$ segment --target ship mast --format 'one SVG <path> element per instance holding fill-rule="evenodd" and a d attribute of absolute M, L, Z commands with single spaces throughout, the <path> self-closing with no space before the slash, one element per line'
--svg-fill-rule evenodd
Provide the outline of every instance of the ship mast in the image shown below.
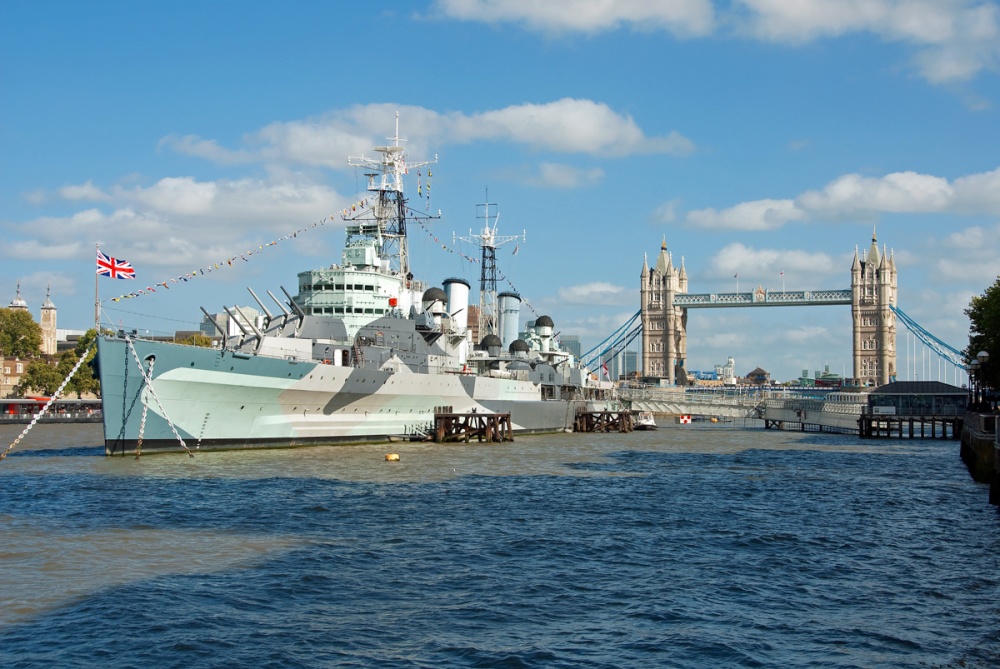
<path fill-rule="evenodd" d="M 480 339 L 489 334 L 499 335 L 498 319 L 496 247 L 519 239 L 525 240 L 526 234 L 510 236 L 497 236 L 497 227 L 499 216 L 499 211 L 497 203 L 488 203 L 488 190 L 486 202 L 477 206 L 477 211 L 482 207 L 482 215 L 477 213 L 477 218 L 483 218 L 486 222 L 480 234 L 475 234 L 470 231 L 468 236 L 457 238 L 481 247 L 481 267 L 479 317 L 478 323 Z M 490 206 L 495 209 L 491 219 Z"/>
<path fill-rule="evenodd" d="M 394 144 L 372 148 L 381 155 L 380 159 L 363 156 L 348 158 L 348 166 L 371 169 L 365 175 L 368 179 L 367 190 L 373 194 L 371 203 L 354 216 L 349 214 L 343 218 L 349 223 L 347 230 L 349 237 L 356 236 L 374 238 L 378 241 L 380 258 L 389 261 L 389 269 L 396 271 L 408 281 L 412 278 L 408 255 L 406 225 L 407 219 L 428 219 L 441 217 L 416 213 L 408 207 L 404 192 L 403 176 L 411 169 L 416 169 L 437 162 L 437 156 L 431 161 L 407 163 L 405 148 L 400 143 L 407 141 L 399 137 L 399 115 L 397 110 L 395 122 L 395 136 L 387 138 Z"/>

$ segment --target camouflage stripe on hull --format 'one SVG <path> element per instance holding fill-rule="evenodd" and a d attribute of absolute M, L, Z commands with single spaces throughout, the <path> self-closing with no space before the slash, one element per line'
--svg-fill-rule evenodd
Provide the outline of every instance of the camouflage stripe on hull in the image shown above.
<path fill-rule="evenodd" d="M 541 401 L 539 387 L 530 382 L 456 374 L 418 374 L 407 371 L 366 370 L 307 362 L 300 362 L 158 342 L 132 340 L 144 368 L 153 361 L 153 393 L 144 385 L 142 375 L 125 339 L 102 337 L 99 341 L 99 369 L 102 386 L 105 446 L 108 453 L 134 452 L 141 435 L 143 452 L 181 449 L 170 424 L 192 450 L 270 448 L 320 444 L 372 442 L 421 434 L 431 428 L 436 407 L 449 406 L 456 412 L 510 413 L 513 430 L 519 434 L 571 430 L 579 401 Z"/>

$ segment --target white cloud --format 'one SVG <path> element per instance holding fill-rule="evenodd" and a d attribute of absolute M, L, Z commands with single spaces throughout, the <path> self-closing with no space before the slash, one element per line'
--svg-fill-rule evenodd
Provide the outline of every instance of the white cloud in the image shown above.
<path fill-rule="evenodd" d="M 254 157 L 251 152 L 243 150 L 234 151 L 220 146 L 215 140 L 205 140 L 195 135 L 170 135 L 161 139 L 157 148 L 167 147 L 178 153 L 195 156 L 206 159 L 217 164 L 239 164 L 253 161 Z"/>
<path fill-rule="evenodd" d="M 766 199 L 755 201 L 745 202 L 723 210 L 711 208 L 689 212 L 686 216 L 686 223 L 694 227 L 713 229 L 752 230 L 771 230 L 779 228 L 789 222 L 803 220 L 805 215 L 792 200 L 778 200 Z"/>
<path fill-rule="evenodd" d="M 111 197 L 92 184 L 89 179 L 86 183 L 78 185 L 73 185 L 65 186 L 59 189 L 59 195 L 65 199 L 72 200 L 107 201 Z"/>
<path fill-rule="evenodd" d="M 947 208 L 954 195 L 953 187 L 944 178 L 910 172 L 888 174 L 878 178 L 863 177 L 856 174 L 845 175 L 828 184 L 821 192 L 811 191 L 802 194 L 797 201 L 802 208 L 814 211 L 831 211 L 846 214 L 856 211 L 891 212 L 940 212 Z"/>
<path fill-rule="evenodd" d="M 307 182 L 268 182 L 256 179 L 226 180 L 200 182 L 190 177 L 163 178 L 149 187 L 114 188 L 115 203 L 140 207 L 158 216 L 175 218 L 182 221 L 186 218 L 196 219 L 196 225 L 203 225 L 207 222 L 240 222 L 250 227 L 258 227 L 262 224 L 272 224 L 278 221 L 299 221 L 317 219 L 317 212 L 329 214 L 341 210 L 348 201 L 324 185 Z"/>
<path fill-rule="evenodd" d="M 601 181 L 604 175 L 604 171 L 598 168 L 582 169 L 568 165 L 545 162 L 539 165 L 538 179 L 529 182 L 539 186 L 569 189 L 593 185 Z"/>
<path fill-rule="evenodd" d="M 705 336 L 695 338 L 695 343 L 702 348 L 728 350 L 739 349 L 747 344 L 748 334 L 742 330 L 736 330 L 727 332 L 718 332 Z"/>
<path fill-rule="evenodd" d="M 635 290 L 603 282 L 593 282 L 585 284 L 560 288 L 557 293 L 559 302 L 563 304 L 590 305 L 619 305 L 625 301 L 634 300 Z"/>
<path fill-rule="evenodd" d="M 971 261 L 967 259 L 957 258 L 939 258 L 936 263 L 936 270 L 943 279 L 978 285 L 990 285 L 1000 277 L 1000 262 L 996 259 Z"/>
<path fill-rule="evenodd" d="M 619 114 L 606 105 L 588 100 L 564 98 L 555 102 L 517 105 L 468 115 L 456 112 L 443 114 L 418 107 L 384 104 L 360 105 L 330 113 L 320 118 L 270 124 L 248 137 L 247 142 L 255 148 L 238 151 L 221 150 L 213 141 L 179 141 L 166 137 L 160 144 L 180 152 L 224 162 L 232 155 L 247 156 L 263 162 L 281 162 L 348 170 L 344 156 L 370 155 L 373 144 L 383 145 L 391 141 L 385 136 L 395 128 L 395 114 L 399 113 L 401 135 L 422 138 L 417 142 L 406 142 L 408 153 L 413 160 L 433 159 L 429 148 L 483 141 L 503 141 L 524 145 L 530 149 L 572 154 L 623 156 L 638 154 L 687 155 L 695 150 L 694 142 L 675 131 L 659 137 L 648 137 L 630 116 Z"/>
<path fill-rule="evenodd" d="M 780 338 L 784 341 L 797 345 L 805 344 L 816 347 L 819 342 L 828 342 L 832 340 L 838 340 L 843 338 L 831 336 L 830 328 L 817 326 L 802 325 L 796 327 L 783 329 L 780 333 Z"/>
<path fill-rule="evenodd" d="M 438 0 L 433 4 L 436 11 L 450 18 L 467 21 L 479 21 L 489 23 L 510 22 L 521 23 L 534 30 L 555 33 L 573 31 L 593 33 L 614 29 L 623 25 L 638 31 L 662 29 L 679 36 L 697 36 L 709 34 L 714 27 L 714 9 L 711 0 L 674 0 L 670 2 L 660 2 L 645 0 L 617 0 L 613 2 L 595 2 L 591 0 L 550 0 L 546 2 L 532 3 L 521 0 Z"/>
<path fill-rule="evenodd" d="M 113 187 L 107 193 L 109 209 L 90 208 L 65 217 L 45 217 L 20 225 L 33 240 L 8 242 L 9 249 L 23 256 L 44 259 L 79 259 L 82 244 L 114 245 L 115 252 L 145 266 L 204 265 L 232 256 L 234 250 L 256 248 L 261 243 L 303 228 L 303 221 L 316 221 L 341 210 L 353 202 L 325 186 L 302 180 L 272 182 L 252 179 L 208 181 L 198 181 L 191 177 L 163 178 L 149 186 Z M 322 241 L 302 252 L 319 252 L 325 247 Z M 341 224 L 337 215 L 330 225 Z M 94 192 L 104 192 L 90 185 Z"/>
<path fill-rule="evenodd" d="M 620 116 L 606 105 L 588 100 L 565 98 L 551 103 L 518 105 L 474 115 L 463 120 L 471 139 L 501 139 L 529 145 L 534 148 L 561 152 L 619 156 L 661 153 L 685 156 L 694 150 L 694 143 L 674 131 L 664 137 L 646 137 L 630 116 Z"/>
<path fill-rule="evenodd" d="M 956 211 L 966 213 L 977 214 L 981 213 L 1000 216 L 1000 168 L 989 172 L 970 175 L 956 179 L 954 183 L 954 206 Z"/>
<path fill-rule="evenodd" d="M 1000 12 L 995 2 L 980 0 L 795 0 L 738 0 L 743 9 L 737 30 L 765 41 L 798 44 L 860 32 L 869 33 L 889 42 L 903 43 L 914 49 L 913 62 L 922 77 L 933 83 L 968 80 L 984 69 L 996 69 L 1000 55 Z"/>
<path fill-rule="evenodd" d="M 677 208 L 680 204 L 679 200 L 675 199 L 670 201 L 663 203 L 655 208 L 650 215 L 650 221 L 654 223 L 667 224 L 677 222 Z"/>
<path fill-rule="evenodd" d="M 82 246 L 81 242 L 70 241 L 60 244 L 45 242 L 39 239 L 31 239 L 27 240 L 17 240 L 7 243 L 5 247 L 9 253 L 24 257 L 29 257 L 35 260 L 74 260 L 80 257 Z"/>
<path fill-rule="evenodd" d="M 758 282 L 762 281 L 772 286 L 780 285 L 782 271 L 787 281 L 801 289 L 803 282 L 843 275 L 849 265 L 824 253 L 811 253 L 801 250 L 759 249 L 747 246 L 741 243 L 733 243 L 723 248 L 713 255 L 708 275 L 714 278 L 728 280 L 737 272 L 742 280 Z"/>
<path fill-rule="evenodd" d="M 1000 225 L 991 230 L 978 226 L 973 226 L 959 231 L 953 232 L 946 237 L 945 244 L 955 251 L 957 255 L 967 256 L 969 254 L 988 253 L 995 256 L 993 247 L 998 245 L 998 237 L 1000 237 Z"/>
<path fill-rule="evenodd" d="M 589 34 L 626 28 L 637 32 L 666 31 L 678 37 L 708 37 L 724 25 L 736 35 L 752 37 L 761 41 L 796 45 L 865 32 L 885 41 L 903 44 L 913 51 L 912 62 L 922 77 L 933 83 L 968 80 L 984 69 L 996 70 L 1000 61 L 1000 7 L 991 0 L 736 0 L 726 3 L 708 0 L 619 0 L 615 2 L 595 2 L 591 0 L 551 0 L 541 3 L 526 3 L 519 0 L 437 0 L 433 7 L 437 14 L 454 20 L 520 24 L 531 30 L 554 34 L 575 32 Z"/>
<path fill-rule="evenodd" d="M 198 182 L 189 177 L 168 177 L 162 179 L 152 186 L 120 190 L 116 193 L 119 199 L 144 205 L 158 212 L 188 215 L 205 215 L 213 205 L 217 190 L 217 184 L 213 182 Z"/>
<path fill-rule="evenodd" d="M 886 213 L 983 215 L 1000 217 L 1000 169 L 964 176 L 949 182 L 946 178 L 909 171 L 892 173 L 879 177 L 867 177 L 857 174 L 846 174 L 832 181 L 821 189 L 807 191 L 792 199 L 764 199 L 744 202 L 722 210 L 710 208 L 688 212 L 683 219 L 689 227 L 720 230 L 775 230 L 790 222 L 806 222 L 814 220 L 856 220 L 860 217 L 870 217 Z M 674 212 L 668 205 L 661 205 L 650 215 L 655 219 Z"/>
<path fill-rule="evenodd" d="M 592 344 L 597 345 L 596 339 L 603 338 L 609 335 L 631 319 L 636 311 L 604 314 L 597 313 L 592 310 L 587 310 L 588 316 L 584 318 L 571 319 L 555 322 L 557 330 L 564 334 L 575 334 Z"/>
<path fill-rule="evenodd" d="M 28 202 L 36 205 L 45 203 L 45 190 L 38 188 L 23 194 L 24 199 Z"/>

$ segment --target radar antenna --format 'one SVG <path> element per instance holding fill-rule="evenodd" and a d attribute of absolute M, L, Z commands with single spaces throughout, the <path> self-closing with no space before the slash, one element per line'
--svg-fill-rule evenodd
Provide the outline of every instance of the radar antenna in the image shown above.
<path fill-rule="evenodd" d="M 496 248 L 504 244 L 520 239 L 526 242 L 526 234 L 523 230 L 521 235 L 507 236 L 498 236 L 497 231 L 499 209 L 497 203 L 489 203 L 487 189 L 486 202 L 477 205 L 477 218 L 485 219 L 485 225 L 479 234 L 473 233 L 471 228 L 467 237 L 457 237 L 463 241 L 477 245 L 481 248 L 481 265 L 479 318 L 478 322 L 480 339 L 489 334 L 499 335 L 498 318 Z"/>
<path fill-rule="evenodd" d="M 393 144 L 372 148 L 382 156 L 378 158 L 364 156 L 348 158 L 348 165 L 372 170 L 364 174 L 368 179 L 367 190 L 373 194 L 370 207 L 365 207 L 355 215 L 345 215 L 349 239 L 355 237 L 372 237 L 378 239 L 381 259 L 388 260 L 390 269 L 397 271 L 407 280 L 411 277 L 407 243 L 406 220 L 440 218 L 411 211 L 405 202 L 403 177 L 410 170 L 437 163 L 437 155 L 430 161 L 407 163 L 405 148 L 400 143 L 407 141 L 399 137 L 399 115 L 396 111 L 395 137 L 387 137 Z"/>

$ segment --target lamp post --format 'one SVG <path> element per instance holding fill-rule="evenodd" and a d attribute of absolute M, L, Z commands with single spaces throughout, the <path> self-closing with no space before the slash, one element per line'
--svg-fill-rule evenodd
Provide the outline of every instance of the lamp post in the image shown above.
<path fill-rule="evenodd" d="M 969 398 L 968 403 L 968 410 L 973 410 L 975 400 L 974 397 L 974 368 L 970 362 L 963 367 L 967 373 Z"/>
<path fill-rule="evenodd" d="M 980 373 L 979 375 L 980 365 L 978 359 L 974 359 L 969 363 L 972 370 L 973 380 L 973 410 L 977 410 L 979 402 L 979 393 Z"/>
<path fill-rule="evenodd" d="M 989 408 L 986 397 L 987 391 L 985 380 L 985 365 L 990 357 L 988 351 L 982 350 L 976 356 L 979 366 L 980 379 L 979 388 L 981 395 L 980 401 L 988 411 Z"/>

